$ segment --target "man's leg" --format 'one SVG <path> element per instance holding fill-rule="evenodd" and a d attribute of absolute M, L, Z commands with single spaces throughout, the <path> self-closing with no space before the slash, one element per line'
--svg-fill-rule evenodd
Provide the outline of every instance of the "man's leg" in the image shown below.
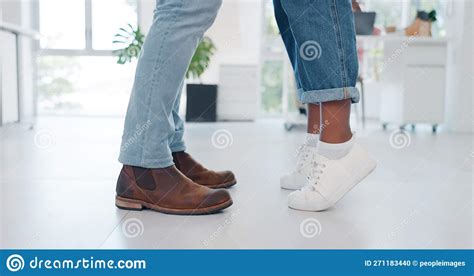
<path fill-rule="evenodd" d="M 175 127 L 172 112 L 177 95 L 192 56 L 205 31 L 212 25 L 220 4 L 220 0 L 193 1 L 177 0 L 158 0 L 154 20 L 144 43 L 137 67 L 133 89 L 126 116 L 121 151 L 119 159 L 124 164 L 150 168 L 160 168 L 167 167 L 173 164 L 169 143 L 175 132 Z"/>
<path fill-rule="evenodd" d="M 359 92 L 355 87 L 358 71 L 358 64 L 355 37 L 354 19 L 350 0 L 296 1 L 282 0 L 282 5 L 287 15 L 296 43 L 299 55 L 296 63 L 299 69 L 301 85 L 299 96 L 302 102 L 315 104 L 320 103 L 321 120 L 324 124 L 321 133 L 321 139 L 316 153 L 312 155 L 312 167 L 305 187 L 290 194 L 287 202 L 291 208 L 314 211 L 324 210 L 332 206 L 375 168 L 375 162 L 354 140 L 349 126 L 350 104 L 359 101 Z"/>
<path fill-rule="evenodd" d="M 170 142 L 169 147 L 172 153 L 174 165 L 188 178 L 201 185 L 211 188 L 228 188 L 235 185 L 237 181 L 234 174 L 230 171 L 217 171 L 209 170 L 198 162 L 189 154 L 185 152 L 186 148 L 184 140 L 184 121 L 179 115 L 179 110 L 181 94 L 184 82 L 183 82 L 178 90 L 178 94 L 173 106 L 172 113 L 172 118 L 175 126 L 175 130 Z"/>
<path fill-rule="evenodd" d="M 309 161 L 310 152 L 316 149 L 319 140 L 320 126 L 320 110 L 318 104 L 308 104 L 308 113 L 307 133 L 304 141 L 298 151 L 296 165 L 290 173 L 282 176 L 280 180 L 281 187 L 285 189 L 295 190 L 303 187 L 305 183 L 309 167 Z M 298 59 L 299 51 L 287 16 L 282 6 L 282 0 L 274 0 L 273 2 L 276 21 L 284 44 L 294 71 L 295 79 L 298 91 L 302 88 L 298 66 Z"/>
<path fill-rule="evenodd" d="M 192 56 L 205 31 L 212 25 L 221 4 L 221 0 L 192 1 L 182 0 L 158 0 L 153 23 L 144 43 L 137 67 L 133 89 L 127 112 L 119 161 L 124 164 L 117 183 L 116 205 L 120 208 L 139 210 L 147 208 L 166 213 L 181 214 L 200 214 L 216 212 L 231 205 L 232 201 L 229 194 L 223 190 L 213 190 L 195 183 L 184 175 L 174 166 L 169 144 L 174 135 L 176 127 L 173 118 L 172 110 Z"/>
<path fill-rule="evenodd" d="M 172 152 L 176 152 L 185 151 L 186 149 L 184 138 L 184 123 L 183 119 L 179 116 L 179 110 L 180 106 L 181 94 L 183 89 L 184 81 L 183 81 L 180 86 L 178 90 L 178 94 L 172 108 L 172 116 L 175 128 L 172 138 L 170 140 L 169 147 L 171 151 Z"/>

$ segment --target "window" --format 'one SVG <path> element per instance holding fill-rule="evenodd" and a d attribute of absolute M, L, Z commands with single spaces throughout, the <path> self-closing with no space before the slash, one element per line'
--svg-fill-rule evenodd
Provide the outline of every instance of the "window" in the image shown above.
<path fill-rule="evenodd" d="M 41 48 L 48 50 L 53 49 L 76 49 L 89 51 L 89 55 L 94 50 L 113 50 L 114 46 L 112 42 L 119 28 L 124 27 L 128 24 L 135 26 L 137 25 L 137 0 L 41 0 L 39 5 L 40 31 L 44 37 L 41 41 Z"/>
<path fill-rule="evenodd" d="M 367 0 L 358 2 L 362 2 L 362 9 L 365 11 L 373 11 L 377 12 L 375 25 L 381 28 L 389 26 L 396 26 L 398 30 L 406 27 L 404 22 L 402 22 L 403 6 L 402 0 Z"/>
<path fill-rule="evenodd" d="M 282 109 L 282 103 L 283 83 L 282 79 L 283 73 L 283 61 L 264 61 L 262 68 L 262 85 L 263 87 L 261 99 L 261 106 L 265 114 L 276 114 L 281 113 Z"/>
<path fill-rule="evenodd" d="M 124 114 L 129 97 L 133 80 L 136 63 L 118 65 L 112 52 L 115 48 L 112 42 L 119 29 L 129 24 L 137 26 L 137 0 L 40 0 L 39 5 L 39 17 L 40 31 L 44 37 L 41 41 L 41 50 L 37 59 L 38 107 L 38 114 L 60 114 L 116 116 Z"/>
<path fill-rule="evenodd" d="M 137 5 L 136 0 L 92 0 L 92 45 L 93 49 L 105 50 L 116 49 L 112 43 L 114 35 L 116 34 L 119 27 L 123 27 L 129 23 L 135 26 L 136 24 Z"/>
<path fill-rule="evenodd" d="M 264 32 L 262 60 L 260 109 L 263 116 L 269 116 L 280 115 L 288 111 L 294 111 L 296 108 L 296 92 L 294 80 L 292 74 L 292 69 L 287 59 L 287 54 L 280 36 L 278 28 L 274 16 L 272 1 L 267 0 L 264 5 L 264 24 L 263 28 Z"/>
<path fill-rule="evenodd" d="M 125 113 L 134 77 L 135 64 L 121 65 L 116 64 L 116 58 L 108 56 L 40 56 L 37 61 L 38 71 L 38 111 L 40 115 L 53 115 L 57 114 L 111 116 L 121 116 Z"/>
<path fill-rule="evenodd" d="M 86 28 L 85 23 L 85 4 L 84 0 L 70 0 L 66 1 L 62 0 L 42 0 L 40 3 L 40 31 L 44 37 L 41 40 L 41 48 L 60 49 L 81 49 L 85 48 L 85 32 Z"/>

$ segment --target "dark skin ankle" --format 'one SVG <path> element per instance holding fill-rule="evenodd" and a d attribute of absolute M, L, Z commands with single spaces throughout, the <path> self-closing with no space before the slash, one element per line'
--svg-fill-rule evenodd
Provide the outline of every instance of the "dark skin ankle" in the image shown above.
<path fill-rule="evenodd" d="M 320 137 L 320 141 L 328 143 L 344 143 L 352 138 L 352 132 L 350 126 L 350 118 L 351 102 L 350 98 L 345 100 L 327 102 L 321 103 L 320 110 L 320 117 L 324 123 L 324 127 L 322 129 Z"/>
<path fill-rule="evenodd" d="M 319 104 L 308 104 L 308 112 L 307 129 L 307 133 L 314 134 L 319 134 L 320 132 L 321 113 Z"/>

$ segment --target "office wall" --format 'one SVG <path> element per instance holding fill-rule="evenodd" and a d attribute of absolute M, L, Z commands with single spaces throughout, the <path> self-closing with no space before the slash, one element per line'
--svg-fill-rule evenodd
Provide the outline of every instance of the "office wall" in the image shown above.
<path fill-rule="evenodd" d="M 17 69 L 17 56 L 16 52 L 17 46 L 15 35 L 6 31 L 0 31 L 0 59 L 1 85 L 0 89 L 1 93 L 0 102 L 2 112 L 1 117 L 0 125 L 6 123 L 10 123 L 18 121 L 18 100 Z M 20 12 L 20 5 L 12 1 L 0 1 L 0 19 L 2 22 L 6 22 L 18 25 L 21 17 L 17 16 Z"/>
<path fill-rule="evenodd" d="M 263 10 L 262 1 L 246 0 L 224 0 L 215 22 L 206 34 L 214 41 L 218 50 L 212 61 L 209 69 L 202 77 L 203 82 L 208 83 L 217 83 L 219 74 L 218 69 L 220 64 L 249 64 L 256 65 L 260 64 L 262 19 Z M 155 7 L 155 2 L 151 0 L 140 0 L 139 9 L 140 19 L 139 23 L 144 30 L 147 31 L 152 22 L 153 10 Z"/>
<path fill-rule="evenodd" d="M 235 64 L 256 65 L 260 64 L 261 47 L 262 39 L 262 24 L 263 7 L 261 1 L 243 0 L 224 0 L 222 6 L 215 23 L 209 30 L 207 35 L 211 37 L 215 43 L 218 49 L 215 59 L 215 62 L 211 64 L 210 68 L 205 80 L 212 82 L 218 82 L 218 69 L 220 64 Z"/>
<path fill-rule="evenodd" d="M 19 44 L 19 62 L 21 70 L 19 77 L 20 79 L 20 119 L 24 121 L 29 121 L 34 119 L 35 113 L 35 96 L 34 73 L 35 63 L 34 61 L 33 42 L 30 38 L 20 37 Z M 0 20 L 4 22 L 17 25 L 25 29 L 31 29 L 32 23 L 32 11 L 31 6 L 35 1 L 0 1 Z M 16 52 L 15 48 L 9 47 L 3 47 L 1 56 L 16 57 Z M 1 105 L 11 107 L 16 105 L 16 101 L 13 101 L 13 97 L 10 97 L 10 100 L 5 99 Z M 1 67 L 5 70 L 15 70 L 12 63 L 10 62 Z"/>
<path fill-rule="evenodd" d="M 16 24 L 20 24 L 21 22 L 21 18 L 19 15 L 21 12 L 21 6 L 20 2 L 25 2 L 23 1 L 0 1 L 0 18 L 2 21 L 11 23 Z"/>
<path fill-rule="evenodd" d="M 0 103 L 0 125 L 7 123 L 10 123 L 18 121 L 18 97 L 17 74 L 16 43 L 16 39 L 14 34 L 0 30 Z"/>
<path fill-rule="evenodd" d="M 20 104 L 21 112 L 21 121 L 32 121 L 36 115 L 36 81 L 35 77 L 36 63 L 35 59 L 36 55 L 35 50 L 35 41 L 27 37 L 21 37 L 20 42 L 20 63 L 22 70 L 20 77 L 21 89 L 21 100 Z M 22 2 L 20 11 L 21 21 L 21 27 L 28 29 L 32 29 L 33 24 L 32 20 L 33 20 L 32 12 L 33 10 L 32 6 L 36 2 L 32 1 L 19 1 Z"/>
<path fill-rule="evenodd" d="M 459 132 L 473 132 L 473 100 L 474 88 L 473 83 L 474 79 L 473 64 L 474 53 L 473 42 L 473 23 L 474 5 L 472 1 L 451 1 L 447 23 L 447 30 L 450 41 L 450 46 L 448 60 L 447 97 L 446 102 L 446 126 L 450 131 Z"/>
<path fill-rule="evenodd" d="M 244 67 L 257 68 L 258 73 L 261 60 L 261 52 L 263 16 L 263 2 L 251 0 L 224 0 L 214 24 L 205 35 L 210 37 L 217 47 L 217 51 L 208 69 L 201 77 L 202 82 L 208 84 L 218 84 L 220 76 L 219 69 L 221 65 L 243 65 Z M 223 107 L 227 104 L 223 102 L 224 97 L 219 97 L 218 104 L 220 108 L 217 115 L 222 119 L 243 120 L 253 119 L 257 113 L 257 107 L 259 94 L 258 83 L 249 83 L 230 100 L 234 103 L 238 102 L 241 104 L 232 105 L 232 108 Z M 151 0 L 140 0 L 139 5 L 139 24 L 146 33 L 152 23 L 153 12 L 152 12 L 155 7 L 155 2 Z M 233 110 L 240 110 L 242 105 L 246 106 L 246 110 L 245 114 L 234 114 Z M 184 115 L 187 103 L 183 101 L 180 107 L 180 114 Z M 255 99 L 252 103 L 248 103 L 249 99 Z M 229 111 L 224 115 L 222 110 Z M 192 80 L 189 82 L 195 82 L 198 80 Z M 183 99 L 187 93 L 183 93 Z M 231 112 L 233 115 L 229 117 Z"/>

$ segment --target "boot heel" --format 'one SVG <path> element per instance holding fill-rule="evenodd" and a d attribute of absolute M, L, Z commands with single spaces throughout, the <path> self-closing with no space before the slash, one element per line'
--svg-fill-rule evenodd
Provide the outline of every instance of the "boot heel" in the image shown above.
<path fill-rule="evenodd" d="M 123 198 L 118 196 L 116 196 L 115 204 L 118 208 L 122 209 L 131 210 L 142 210 L 143 208 L 142 204 L 136 200 Z"/>

